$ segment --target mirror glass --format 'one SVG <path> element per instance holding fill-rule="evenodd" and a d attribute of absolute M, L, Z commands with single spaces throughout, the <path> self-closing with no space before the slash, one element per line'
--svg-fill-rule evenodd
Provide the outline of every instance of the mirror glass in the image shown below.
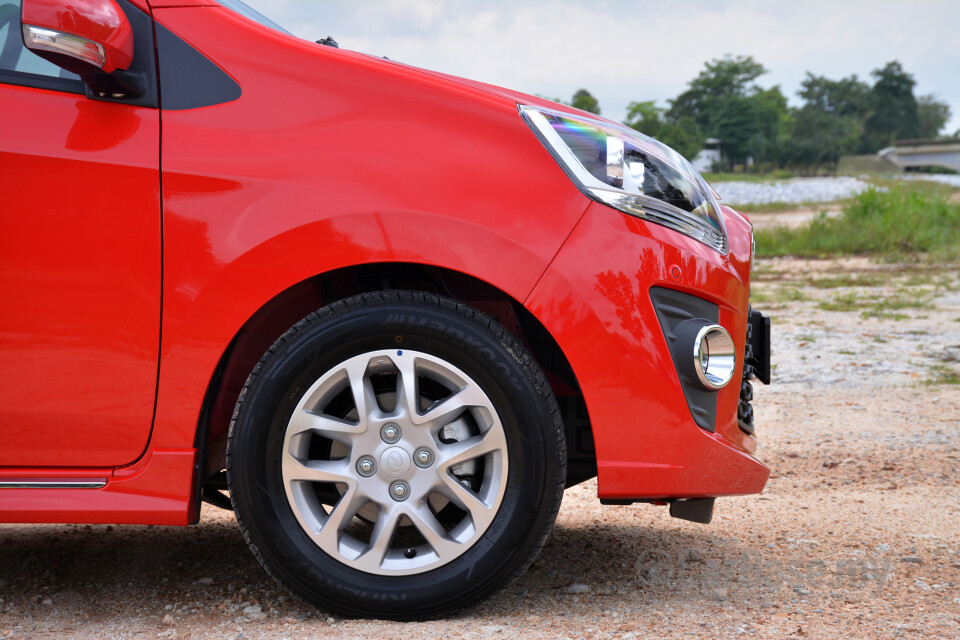
<path fill-rule="evenodd" d="M 0 70 L 21 72 L 51 77 L 79 80 L 79 76 L 63 69 L 36 55 L 23 46 L 21 32 L 21 0 L 0 0 Z"/>

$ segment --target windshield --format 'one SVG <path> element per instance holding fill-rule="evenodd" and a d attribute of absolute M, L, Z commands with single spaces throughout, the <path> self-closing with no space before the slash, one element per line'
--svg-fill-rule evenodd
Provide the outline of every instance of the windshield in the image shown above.
<path fill-rule="evenodd" d="M 233 10 L 250 19 L 263 25 L 274 29 L 289 35 L 293 34 L 268 18 L 243 2 L 239 0 L 218 0 L 223 6 Z"/>

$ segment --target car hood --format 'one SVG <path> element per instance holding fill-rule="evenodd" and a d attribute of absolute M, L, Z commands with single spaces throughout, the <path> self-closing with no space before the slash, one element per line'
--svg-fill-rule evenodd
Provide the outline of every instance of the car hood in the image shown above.
<path fill-rule="evenodd" d="M 414 72 L 419 73 L 471 88 L 481 93 L 501 99 L 512 104 L 520 104 L 538 106 L 579 117 L 585 117 L 606 122 L 618 126 L 622 125 L 592 113 L 587 112 L 553 101 L 510 89 L 465 78 L 419 67 L 389 59 L 368 54 L 362 54 L 379 62 L 396 66 Z"/>

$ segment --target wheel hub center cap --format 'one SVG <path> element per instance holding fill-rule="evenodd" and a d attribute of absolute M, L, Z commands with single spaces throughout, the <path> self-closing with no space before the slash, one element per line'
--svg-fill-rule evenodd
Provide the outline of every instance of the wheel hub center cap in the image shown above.
<path fill-rule="evenodd" d="M 410 469 L 412 464 L 412 459 L 408 452 L 400 447 L 390 447 L 383 452 L 380 457 L 380 468 L 385 475 L 392 478 L 400 478 L 406 475 Z"/>

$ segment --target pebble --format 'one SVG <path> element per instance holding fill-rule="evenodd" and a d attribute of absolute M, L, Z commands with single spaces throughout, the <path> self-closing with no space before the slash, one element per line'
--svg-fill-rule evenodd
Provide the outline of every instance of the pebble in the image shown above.
<path fill-rule="evenodd" d="M 242 609 L 243 614 L 249 618 L 256 619 L 263 618 L 266 614 L 263 613 L 260 605 L 255 604 L 246 607 Z"/>
<path fill-rule="evenodd" d="M 170 614 L 166 614 L 161 621 L 165 624 L 170 624 L 174 622 L 176 620 Z"/>
<path fill-rule="evenodd" d="M 590 593 L 592 590 L 589 585 L 583 584 L 577 583 L 579 584 L 574 584 L 566 588 L 566 592 L 575 594 Z"/>
<path fill-rule="evenodd" d="M 176 630 L 172 628 L 169 628 L 157 634 L 157 637 L 175 637 L 177 634 Z"/>
<path fill-rule="evenodd" d="M 900 561 L 905 563 L 920 564 L 924 564 L 923 559 L 918 556 L 905 556 L 900 559 Z"/>
<path fill-rule="evenodd" d="M 52 605 L 52 599 L 48 598 L 47 598 L 42 601 L 42 604 L 47 605 Z"/>
<path fill-rule="evenodd" d="M 709 593 L 713 599 L 720 601 L 724 601 L 728 599 L 728 590 L 723 587 L 718 587 L 720 588 L 715 588 L 709 591 Z"/>

